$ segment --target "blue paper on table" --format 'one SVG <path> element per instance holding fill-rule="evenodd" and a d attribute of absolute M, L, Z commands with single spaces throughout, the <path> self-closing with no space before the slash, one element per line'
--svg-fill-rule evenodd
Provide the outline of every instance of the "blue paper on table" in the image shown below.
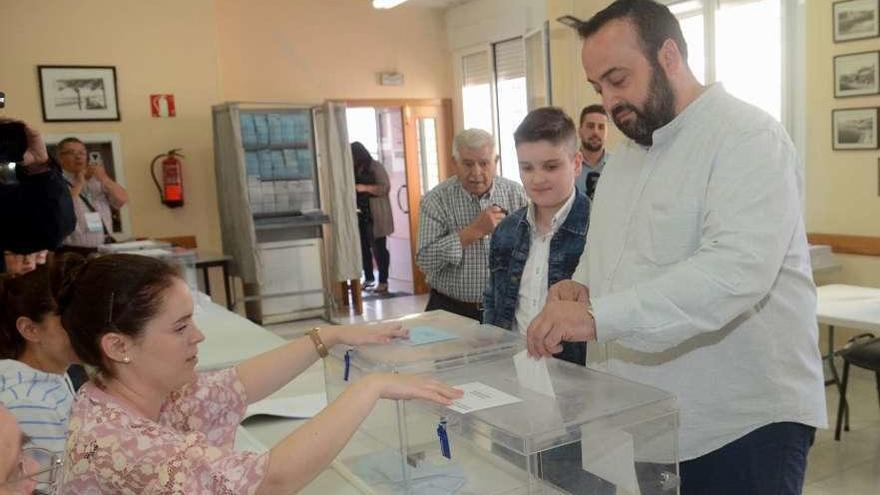
<path fill-rule="evenodd" d="M 405 342 L 412 346 L 424 345 L 426 344 L 444 341 L 458 339 L 457 335 L 444 330 L 429 326 L 417 326 L 409 329 L 409 340 Z"/>

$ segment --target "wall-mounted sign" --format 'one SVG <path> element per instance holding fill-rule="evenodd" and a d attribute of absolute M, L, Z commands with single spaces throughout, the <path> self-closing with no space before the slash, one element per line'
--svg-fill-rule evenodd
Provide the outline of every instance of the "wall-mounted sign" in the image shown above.
<path fill-rule="evenodd" d="M 176 113 L 175 109 L 174 96 L 173 94 L 151 94 L 150 99 L 151 113 L 152 117 L 175 117 Z"/>
<path fill-rule="evenodd" d="M 394 72 L 380 72 L 379 75 L 379 79 L 380 85 L 389 86 L 402 86 L 404 83 L 404 76 L 402 73 Z"/>

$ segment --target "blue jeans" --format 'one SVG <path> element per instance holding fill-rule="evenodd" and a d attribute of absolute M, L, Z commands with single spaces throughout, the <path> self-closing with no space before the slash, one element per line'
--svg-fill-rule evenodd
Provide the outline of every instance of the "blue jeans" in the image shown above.
<path fill-rule="evenodd" d="M 801 495 L 807 463 L 807 454 L 814 440 L 815 428 L 797 423 L 775 423 L 759 428 L 721 448 L 698 458 L 680 463 L 681 495 Z"/>

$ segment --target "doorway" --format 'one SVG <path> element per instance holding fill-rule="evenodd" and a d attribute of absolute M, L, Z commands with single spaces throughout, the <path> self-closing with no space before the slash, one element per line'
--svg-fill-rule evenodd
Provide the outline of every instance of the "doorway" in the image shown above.
<path fill-rule="evenodd" d="M 347 106 L 346 114 L 349 142 L 360 141 L 377 161 L 383 164 L 390 178 L 389 196 L 395 230 L 385 241 L 390 254 L 389 279 L 389 292 L 393 295 L 421 294 L 429 292 L 424 275 L 416 265 L 416 254 L 420 200 L 425 193 L 449 176 L 451 164 L 451 100 L 389 100 L 367 101 L 350 100 L 345 102 Z"/>

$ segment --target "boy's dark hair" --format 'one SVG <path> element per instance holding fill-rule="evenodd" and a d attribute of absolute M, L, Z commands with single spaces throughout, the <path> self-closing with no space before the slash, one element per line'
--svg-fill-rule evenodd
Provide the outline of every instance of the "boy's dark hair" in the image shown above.
<path fill-rule="evenodd" d="M 578 150 L 578 135 L 572 119 L 562 110 L 556 107 L 542 107 L 529 112 L 514 132 L 515 145 L 545 140 L 555 145 L 564 144 L 573 156 Z"/>
<path fill-rule="evenodd" d="M 667 38 L 675 42 L 684 60 L 687 61 L 687 46 L 678 21 L 667 6 L 651 0 L 618 0 L 586 21 L 580 24 L 577 31 L 582 39 L 587 39 L 595 34 L 610 21 L 617 19 L 627 19 L 633 24 L 639 36 L 643 52 L 647 59 L 653 64 L 657 64 L 657 53 Z"/>
<path fill-rule="evenodd" d="M 582 125 L 586 116 L 591 113 L 597 113 L 607 117 L 607 113 L 603 106 L 599 104 L 593 104 L 587 106 L 583 108 L 580 115 L 579 124 Z"/>

